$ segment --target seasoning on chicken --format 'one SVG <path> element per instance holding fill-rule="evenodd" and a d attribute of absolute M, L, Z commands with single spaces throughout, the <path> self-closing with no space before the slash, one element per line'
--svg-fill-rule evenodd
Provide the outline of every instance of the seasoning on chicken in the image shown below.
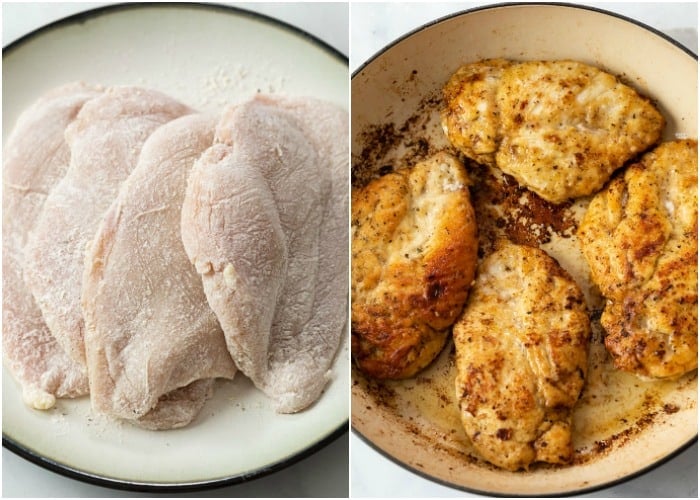
<path fill-rule="evenodd" d="M 509 470 L 527 469 L 532 462 L 567 463 L 572 459 L 572 409 L 580 396 L 587 368 L 587 350 L 590 328 L 583 295 L 571 277 L 543 249 L 513 244 L 504 240 L 481 264 L 464 311 L 453 327 L 456 356 L 457 375 L 455 385 L 462 423 L 467 434 L 477 451 L 489 462 Z"/>
<path fill-rule="evenodd" d="M 451 142 L 467 156 L 481 163 L 494 165 L 515 178 L 519 183 L 553 204 L 597 192 L 615 171 L 627 161 L 654 145 L 660 139 L 665 123 L 664 118 L 651 102 L 612 75 L 590 65 L 572 61 L 546 61 L 510 62 L 499 59 L 478 62 L 461 68 L 451 77 L 444 89 L 446 107 L 442 111 L 443 128 Z"/>
<path fill-rule="evenodd" d="M 398 379 L 412 376 L 428 365 L 443 348 L 449 329 L 461 311 L 473 279 L 477 256 L 477 234 L 475 217 L 470 201 L 466 171 L 459 161 L 447 153 L 441 153 L 408 169 L 398 170 L 373 181 L 364 187 L 354 190 L 352 196 L 352 350 L 355 361 L 362 371 L 375 378 Z"/>
<path fill-rule="evenodd" d="M 697 167 L 697 142 L 693 140 L 679 140 L 662 144 L 616 178 L 592 200 L 578 231 L 581 247 L 590 267 L 592 278 L 608 301 L 600 321 L 607 333 L 605 343 L 618 368 L 646 377 L 662 378 L 679 376 L 697 367 Z"/>

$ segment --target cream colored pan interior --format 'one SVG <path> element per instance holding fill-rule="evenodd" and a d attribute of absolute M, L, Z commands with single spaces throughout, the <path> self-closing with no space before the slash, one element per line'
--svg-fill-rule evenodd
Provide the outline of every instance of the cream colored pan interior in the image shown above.
<path fill-rule="evenodd" d="M 564 210 L 544 214 L 533 209 L 524 215 L 536 241 L 571 273 L 587 295 L 594 325 L 588 382 L 575 412 L 574 463 L 568 466 L 533 466 L 529 471 L 513 473 L 497 469 L 479 459 L 461 428 L 454 393 L 454 347 L 450 342 L 430 368 L 408 381 L 380 383 L 366 379 L 353 368 L 352 401 L 352 429 L 382 452 L 412 470 L 449 485 L 468 490 L 501 495 L 552 495 L 583 491 L 607 485 L 646 470 L 694 440 L 697 435 L 697 370 L 675 381 L 644 381 L 614 369 L 603 345 L 598 322 L 600 299 L 590 282 L 572 230 L 589 201 L 584 199 Z M 458 14 L 417 31 L 395 43 L 360 69 L 352 78 L 352 129 L 353 181 L 357 186 L 382 169 L 410 164 L 448 145 L 439 126 L 440 90 L 453 71 L 466 62 L 495 57 L 523 60 L 542 59 L 572 59 L 592 64 L 613 73 L 655 101 L 668 121 L 664 138 L 697 137 L 697 58 L 644 26 L 596 10 L 558 5 L 505 5 Z M 514 228 L 519 215 L 511 206 L 500 206 L 507 228 Z M 559 224 L 564 218 L 573 224 Z M 495 221 L 479 221 L 486 225 Z"/>

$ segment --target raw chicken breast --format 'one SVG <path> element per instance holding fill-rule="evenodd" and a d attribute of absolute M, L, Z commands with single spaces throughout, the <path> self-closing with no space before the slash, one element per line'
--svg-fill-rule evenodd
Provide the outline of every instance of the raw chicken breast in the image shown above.
<path fill-rule="evenodd" d="M 87 103 L 66 131 L 66 137 L 71 153 L 70 165 L 65 176 L 49 194 L 28 240 L 24 255 L 24 277 L 40 308 L 51 332 L 74 361 L 85 364 L 83 337 L 83 320 L 80 305 L 80 295 L 85 245 L 94 235 L 102 215 L 116 196 L 119 186 L 135 166 L 143 143 L 154 130 L 168 121 L 190 112 L 189 108 L 158 92 L 132 87 L 114 87 Z"/>
<path fill-rule="evenodd" d="M 285 359 L 287 347 L 284 342 L 271 346 L 270 353 L 274 358 L 272 362 L 274 367 L 268 374 L 268 393 L 275 394 L 280 406 L 292 407 L 316 400 L 315 391 L 320 391 L 331 376 L 330 369 L 339 346 L 346 337 L 348 290 L 348 252 L 349 240 L 348 227 L 349 205 L 348 196 L 349 174 L 348 170 L 349 154 L 348 139 L 349 133 L 347 112 L 336 106 L 316 99 L 273 96 L 257 96 L 261 102 L 282 108 L 294 117 L 299 127 L 314 146 L 320 159 L 320 176 L 331 174 L 330 199 L 326 201 L 322 220 L 316 222 L 320 229 L 319 250 L 319 268 L 323 275 L 317 279 L 312 313 L 299 338 L 303 346 L 303 338 L 318 338 L 322 343 L 314 349 L 319 358 L 315 361 L 306 356 L 293 363 Z M 285 395 L 282 390 L 286 380 L 295 380 L 301 370 L 307 371 L 306 380 L 315 375 L 319 380 L 315 388 L 305 389 L 300 395 L 293 388 Z M 284 302 L 277 308 L 289 306 Z"/>
<path fill-rule="evenodd" d="M 154 408 L 133 422 L 141 427 L 151 430 L 162 430 L 179 428 L 189 424 L 200 412 L 205 402 L 213 396 L 214 390 L 214 378 L 198 379 L 186 386 L 170 392 L 160 397 Z"/>
<path fill-rule="evenodd" d="M 138 164 L 121 188 L 118 196 L 107 212 L 86 255 L 82 299 L 85 322 L 85 343 L 93 408 L 100 412 L 127 419 L 144 416 L 138 423 L 150 428 L 166 428 L 184 426 L 195 416 L 211 393 L 211 383 L 197 380 L 234 376 L 235 367 L 226 347 L 222 330 L 207 303 L 201 280 L 185 253 L 180 235 L 180 214 L 188 174 L 196 158 L 212 144 L 216 122 L 214 117 L 196 114 L 174 120 L 156 130 L 144 144 Z"/>
<path fill-rule="evenodd" d="M 25 402 L 37 409 L 48 409 L 54 405 L 56 397 L 77 397 L 87 393 L 88 387 L 86 375 L 82 367 L 68 356 L 50 333 L 34 300 L 22 279 L 22 256 L 28 233 L 38 217 L 48 193 L 60 180 L 68 168 L 71 153 L 64 138 L 65 128 L 73 121 L 85 102 L 99 95 L 102 90 L 82 83 L 72 83 L 53 90 L 43 96 L 22 114 L 5 144 L 3 174 L 3 349 L 8 368 L 21 385 Z"/>
<path fill-rule="evenodd" d="M 347 304 L 347 115 L 333 106 L 314 100 L 287 102 L 259 97 L 251 101 L 226 111 L 217 128 L 216 143 L 197 162 L 190 176 L 182 212 L 182 237 L 187 253 L 201 275 L 206 295 L 224 330 L 229 350 L 238 367 L 273 400 L 277 411 L 286 413 L 298 411 L 315 402 L 330 379 L 330 368 L 344 332 Z"/>

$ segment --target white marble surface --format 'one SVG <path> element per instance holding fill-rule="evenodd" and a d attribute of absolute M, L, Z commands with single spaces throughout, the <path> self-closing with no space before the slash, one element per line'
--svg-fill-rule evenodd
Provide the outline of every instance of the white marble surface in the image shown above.
<path fill-rule="evenodd" d="M 350 35 L 351 51 L 349 68 L 353 71 L 391 42 L 426 23 L 453 13 L 498 2 L 353 2 L 350 11 L 351 30 Z M 698 13 L 697 2 L 673 2 L 651 3 L 627 2 L 575 2 L 581 5 L 586 5 L 615 12 L 653 27 L 673 37 L 697 53 L 698 37 L 697 31 Z"/>
<path fill-rule="evenodd" d="M 316 453 L 278 472 L 241 484 L 198 493 L 169 494 L 170 497 L 195 497 L 199 496 L 226 497 L 348 497 L 348 434 L 346 433 Z M 96 486 L 71 479 L 46 470 L 25 460 L 4 448 L 2 452 L 2 496 L 7 497 L 131 497 L 156 496 L 141 493 L 120 491 Z M 348 5 L 344 3 L 326 4 L 317 3 L 301 5 L 266 3 L 229 3 L 232 5 L 255 11 L 284 21 L 317 37 L 347 56 L 348 52 Z M 37 28 L 55 20 L 100 6 L 105 3 L 2 3 L 3 47 Z"/>
<path fill-rule="evenodd" d="M 394 3 L 352 3 L 350 15 L 351 23 L 351 47 L 350 67 L 353 72 L 389 43 L 424 24 L 449 14 L 488 4 L 484 2 Z M 405 498 L 472 497 L 480 496 L 440 485 L 410 472 L 377 452 L 353 433 L 351 437 L 351 491 L 353 497 L 401 497 Z M 698 497 L 698 448 L 697 443 L 665 464 L 640 477 L 610 488 L 603 489 L 583 496 L 592 497 Z M 689 3 L 581 2 L 599 8 L 612 11 L 642 22 L 659 30 L 678 40 L 696 53 L 698 38 L 697 32 L 698 10 L 696 2 Z"/>

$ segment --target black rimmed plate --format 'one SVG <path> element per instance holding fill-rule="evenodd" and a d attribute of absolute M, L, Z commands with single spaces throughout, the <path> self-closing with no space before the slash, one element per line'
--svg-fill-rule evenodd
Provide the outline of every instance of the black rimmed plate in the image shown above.
<path fill-rule="evenodd" d="M 77 79 L 105 85 L 138 85 L 160 90 L 200 110 L 216 110 L 225 105 L 245 100 L 258 92 L 314 96 L 348 107 L 347 58 L 301 30 L 267 17 L 234 8 L 195 4 L 125 4 L 98 9 L 67 18 L 23 37 L 3 50 L 3 130 L 6 137 L 20 112 L 46 90 Z M 192 490 L 241 482 L 281 469 L 316 451 L 348 430 L 348 347 L 341 347 L 335 363 L 333 379 L 319 401 L 308 410 L 292 415 L 277 415 L 265 397 L 244 376 L 218 384 L 215 395 L 192 424 L 180 430 L 151 432 L 91 414 L 89 399 L 59 400 L 55 408 L 46 412 L 34 411 L 22 403 L 21 390 L 5 369 L 3 373 L 3 445 L 23 457 L 61 474 L 103 486 L 150 491 Z M 298 5 L 313 15 L 313 4 Z"/>

